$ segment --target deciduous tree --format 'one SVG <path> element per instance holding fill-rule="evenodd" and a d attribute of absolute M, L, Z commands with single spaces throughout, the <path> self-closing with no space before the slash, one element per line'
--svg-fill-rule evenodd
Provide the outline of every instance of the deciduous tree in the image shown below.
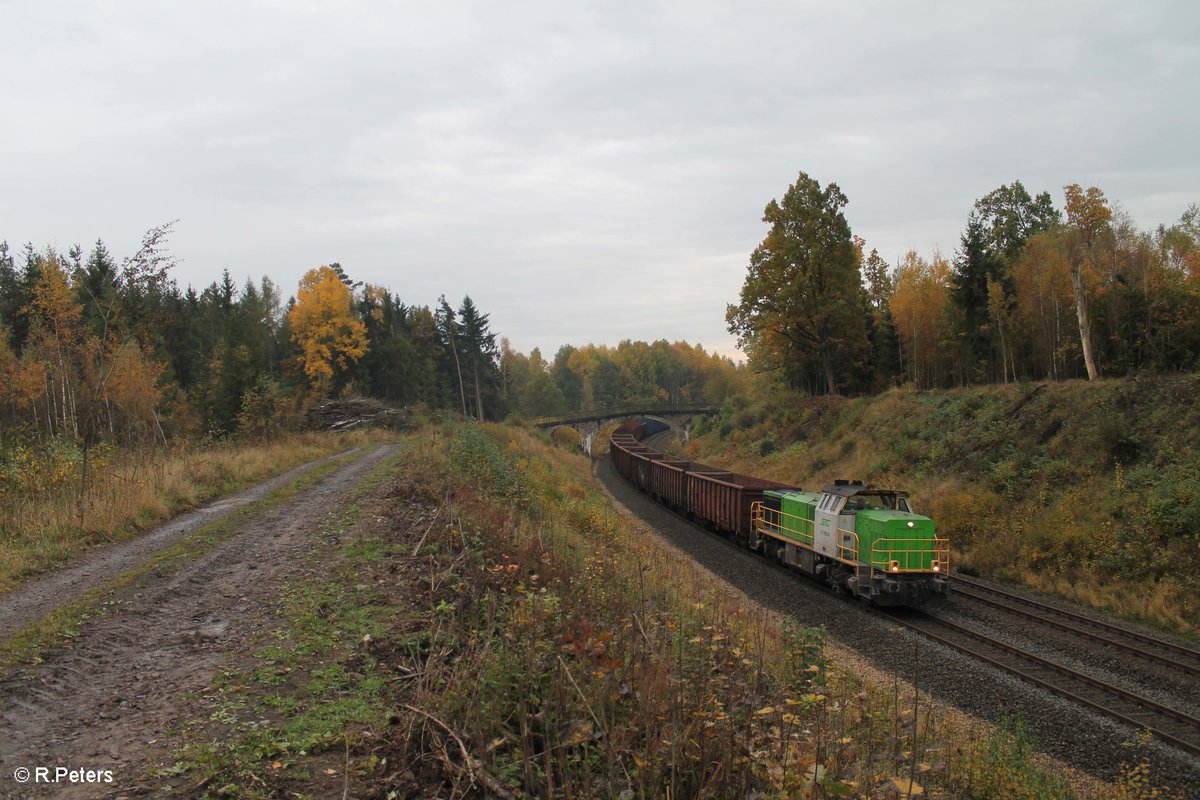
<path fill-rule="evenodd" d="M 1044 191 L 1033 198 L 1018 179 L 1010 185 L 1001 186 L 976 201 L 974 207 L 974 214 L 983 229 L 983 241 L 991 255 L 1006 264 L 1011 264 L 1020 253 L 1029 237 L 1055 228 L 1061 224 L 1061 214 L 1054 206 L 1050 194 Z"/>
<path fill-rule="evenodd" d="M 1022 371 L 1056 380 L 1071 376 L 1070 365 L 1080 354 L 1072 345 L 1069 335 L 1073 303 L 1070 266 L 1063 232 L 1056 231 L 1039 234 L 1030 238 L 1012 267 L 1016 298 L 1014 311 L 1016 327 L 1025 339 L 1025 351 L 1029 354 Z"/>
<path fill-rule="evenodd" d="M 910 250 L 896 270 L 896 288 L 891 308 L 902 337 L 905 367 L 909 377 L 921 387 L 928 388 L 945 384 L 949 362 L 943 345 L 949 322 L 951 272 L 948 262 L 936 253 L 932 262 L 924 260 L 916 252 Z"/>
<path fill-rule="evenodd" d="M 738 336 L 738 342 L 763 369 L 783 368 L 790 384 L 797 386 L 807 383 L 815 371 L 826 394 L 836 394 L 865 359 L 868 349 L 859 261 L 848 224 L 842 212 L 848 200 L 835 183 L 822 188 L 818 182 L 802 172 L 780 201 L 772 200 L 765 208 L 763 220 L 771 229 L 752 254 L 738 305 L 729 305 L 726 316 L 729 330 Z"/>
<path fill-rule="evenodd" d="M 367 352 L 366 329 L 353 313 L 351 292 L 330 267 L 323 266 L 308 271 L 300 282 L 295 304 L 288 315 L 292 339 L 300 350 L 299 360 L 314 392 L 321 394 L 329 392 L 334 385 L 337 375 Z"/>
<path fill-rule="evenodd" d="M 1100 375 L 1092 345 L 1088 305 L 1085 290 L 1084 271 L 1094 265 L 1098 243 L 1103 235 L 1108 232 L 1112 214 L 1103 192 L 1095 186 L 1084 191 L 1077 183 L 1064 187 L 1068 223 L 1071 229 L 1070 248 L 1071 274 L 1082 350 L 1089 380 L 1096 380 Z"/>

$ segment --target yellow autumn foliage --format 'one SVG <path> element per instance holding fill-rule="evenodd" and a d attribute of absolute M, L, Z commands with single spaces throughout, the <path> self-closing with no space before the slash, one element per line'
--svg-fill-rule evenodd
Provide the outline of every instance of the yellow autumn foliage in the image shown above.
<path fill-rule="evenodd" d="M 333 381 L 335 370 L 343 370 L 367 353 L 368 345 L 365 327 L 352 311 L 352 294 L 331 267 L 321 266 L 306 273 L 300 282 L 295 304 L 288 316 L 292 338 L 301 351 L 299 358 L 305 374 L 317 394 L 328 390 Z"/>

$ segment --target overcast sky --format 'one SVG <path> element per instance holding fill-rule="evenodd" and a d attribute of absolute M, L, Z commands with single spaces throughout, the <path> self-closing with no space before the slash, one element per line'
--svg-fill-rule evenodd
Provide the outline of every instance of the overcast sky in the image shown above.
<path fill-rule="evenodd" d="M 724 328 L 724 307 L 737 299 L 749 254 L 763 237 L 762 210 L 803 172 L 843 188 L 851 228 L 893 264 L 907 249 L 952 254 L 974 199 L 1015 179 L 1061 203 L 1064 184 L 1097 185 L 1146 229 L 1176 220 L 1200 192 L 1200 3 L 1184 2 L 698 2 L 480 2 L 364 3 L 0 0 L 0 239 L 61 247 L 103 239 L 117 257 L 133 253 L 145 229 L 178 218 L 170 249 L 182 260 L 175 279 L 204 287 L 227 267 L 238 281 L 267 274 L 290 295 L 310 267 L 338 260 L 354 279 L 386 285 L 409 304 L 470 295 L 518 350 L 635 339 L 682 339 L 733 355 L 734 341 Z"/>

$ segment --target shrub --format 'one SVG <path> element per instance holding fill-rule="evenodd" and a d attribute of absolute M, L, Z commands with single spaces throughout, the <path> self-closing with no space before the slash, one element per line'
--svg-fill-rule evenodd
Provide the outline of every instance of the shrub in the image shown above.
<path fill-rule="evenodd" d="M 934 501 L 930 516 L 935 520 L 940 534 L 952 537 L 957 545 L 968 545 L 995 533 L 1004 505 L 1002 498 L 993 492 L 983 489 L 959 491 Z"/>

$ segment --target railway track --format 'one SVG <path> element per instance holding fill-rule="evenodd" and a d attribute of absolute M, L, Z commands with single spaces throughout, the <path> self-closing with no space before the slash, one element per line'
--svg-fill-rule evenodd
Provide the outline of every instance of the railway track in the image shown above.
<path fill-rule="evenodd" d="M 1148 730 L 1157 738 L 1195 756 L 1200 756 L 1200 719 L 1005 643 L 983 634 L 929 614 L 907 610 L 881 612 L 900 625 L 962 653 L 990 664 L 1017 677 L 1135 728 Z"/>
<path fill-rule="evenodd" d="M 909 609 L 883 610 L 878 608 L 874 612 L 914 632 L 1077 704 L 1138 730 L 1148 730 L 1154 738 L 1193 757 L 1200 756 L 1200 718 L 1014 646 L 983 633 L 928 614 Z M 1066 631 L 1103 647 L 1119 649 L 1159 663 L 1190 677 L 1200 674 L 1200 651 L 1100 621 L 955 575 L 951 596 L 963 596 L 1049 627 Z M 645 443 L 664 451 L 671 432 L 665 431 L 646 438 Z"/>
<path fill-rule="evenodd" d="M 1189 675 L 1200 675 L 1200 651 L 1152 636 L 1127 629 L 990 586 L 966 577 L 956 575 L 951 577 L 953 597 L 964 597 L 1037 622 L 1172 668 Z"/>

